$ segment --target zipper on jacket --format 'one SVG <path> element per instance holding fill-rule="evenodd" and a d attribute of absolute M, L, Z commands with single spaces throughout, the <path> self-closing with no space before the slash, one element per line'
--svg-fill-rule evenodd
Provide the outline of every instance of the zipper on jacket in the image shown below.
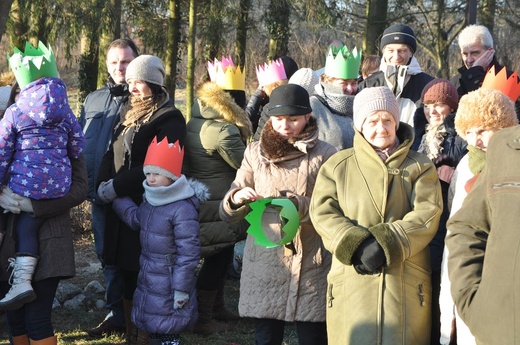
<path fill-rule="evenodd" d="M 420 302 L 421 306 L 424 306 L 425 304 L 424 294 L 423 289 L 423 284 L 419 284 L 418 286 L 418 290 Z"/>
<path fill-rule="evenodd" d="M 328 302 L 327 304 L 330 309 L 332 306 L 332 302 L 334 298 L 332 294 L 333 284 L 329 284 L 328 291 Z"/>

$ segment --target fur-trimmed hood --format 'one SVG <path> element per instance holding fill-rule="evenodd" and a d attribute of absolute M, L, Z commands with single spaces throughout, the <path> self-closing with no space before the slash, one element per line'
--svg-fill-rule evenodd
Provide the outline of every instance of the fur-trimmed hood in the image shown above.
<path fill-rule="evenodd" d="M 252 137 L 252 125 L 244 109 L 243 109 L 235 103 L 231 95 L 212 82 L 206 82 L 199 87 L 196 91 L 197 97 L 197 102 L 194 106 L 194 111 L 192 112 L 192 116 L 208 119 L 221 119 L 225 121 L 236 125 L 240 130 L 242 138 L 246 143 Z"/>

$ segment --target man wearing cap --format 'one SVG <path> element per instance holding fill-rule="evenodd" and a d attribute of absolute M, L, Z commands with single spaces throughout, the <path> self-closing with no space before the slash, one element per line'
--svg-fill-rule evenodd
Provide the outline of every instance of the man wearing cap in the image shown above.
<path fill-rule="evenodd" d="M 313 225 L 322 238 L 324 246 L 333 256 L 331 269 L 328 276 L 327 299 L 327 322 L 328 344 L 354 344 L 358 345 L 391 344 L 430 345 L 431 304 L 430 264 L 428 244 L 435 234 L 442 208 L 442 197 L 435 166 L 425 155 L 410 150 L 414 130 L 407 124 L 399 121 L 399 105 L 391 90 L 385 86 L 366 88 L 356 95 L 354 102 L 354 121 L 355 133 L 353 147 L 339 152 L 323 164 L 317 178 L 310 205 L 310 214 Z"/>
<path fill-rule="evenodd" d="M 267 198 L 289 199 L 297 206 L 299 225 L 295 236 L 290 243 L 269 248 L 256 244 L 254 236 L 249 232 L 246 240 L 240 286 L 239 312 L 241 316 L 255 318 L 255 344 L 282 344 L 285 322 L 295 322 L 300 344 L 327 344 L 325 319 L 326 275 L 330 267 L 331 255 L 323 247 L 323 243 L 309 220 L 308 208 L 316 177 L 322 163 L 337 151 L 333 146 L 318 139 L 318 127 L 310 106 L 308 92 L 297 84 L 285 84 L 274 89 L 266 106 L 269 119 L 262 131 L 260 140 L 247 145 L 241 165 L 231 186 L 220 204 L 220 217 L 229 222 L 241 220 L 252 210 L 251 203 L 258 199 Z M 285 237 L 283 230 L 284 224 L 280 222 L 280 213 L 270 208 L 265 211 L 256 227 L 272 240 L 277 241 Z"/>
<path fill-rule="evenodd" d="M 428 74 L 423 72 L 414 54 L 417 48 L 417 44 L 414 31 L 411 27 L 403 24 L 396 24 L 385 29 L 381 38 L 382 62 L 381 60 L 380 71 L 373 74 L 359 84 L 359 89 L 361 90 L 368 87 L 381 86 L 387 85 L 392 91 L 398 101 L 400 109 L 400 118 L 402 122 L 405 122 L 413 126 L 413 117 L 418 106 L 419 106 L 422 91 L 425 85 L 434 78 Z"/>
<path fill-rule="evenodd" d="M 108 49 L 106 60 L 107 69 L 109 74 L 107 85 L 90 93 L 86 98 L 81 109 L 80 120 L 85 134 L 86 142 L 84 153 L 87 165 L 89 184 L 89 192 L 87 198 L 92 203 L 92 224 L 96 253 L 100 261 L 102 261 L 105 214 L 105 206 L 99 198 L 96 189 L 96 180 L 102 159 L 109 146 L 114 126 L 118 119 L 121 107 L 128 99 L 128 88 L 125 78 L 126 69 L 128 65 L 138 54 L 138 50 L 133 41 L 126 39 L 117 39 L 111 43 Z M 98 338 L 116 332 L 125 332 L 125 321 L 122 302 L 122 277 L 116 265 L 103 265 L 103 272 L 106 284 L 106 309 L 110 310 L 103 321 L 97 327 L 87 330 L 88 336 Z"/>

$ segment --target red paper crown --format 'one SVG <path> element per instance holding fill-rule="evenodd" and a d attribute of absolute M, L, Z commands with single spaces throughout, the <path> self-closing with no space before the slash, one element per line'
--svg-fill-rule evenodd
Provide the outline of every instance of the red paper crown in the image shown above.
<path fill-rule="evenodd" d="M 184 153 L 184 148 L 181 148 L 178 140 L 172 144 L 168 143 L 168 140 L 166 136 L 159 144 L 156 137 L 155 136 L 148 148 L 143 166 L 152 165 L 160 167 L 172 173 L 177 177 L 181 176 L 181 172 Z"/>
<path fill-rule="evenodd" d="M 495 71 L 495 66 L 492 66 L 487 73 L 482 84 L 482 88 L 492 89 L 500 91 L 510 98 L 513 102 L 517 101 L 520 94 L 520 84 L 518 81 L 518 74 L 515 70 L 508 78 L 505 66 L 497 73 Z"/>

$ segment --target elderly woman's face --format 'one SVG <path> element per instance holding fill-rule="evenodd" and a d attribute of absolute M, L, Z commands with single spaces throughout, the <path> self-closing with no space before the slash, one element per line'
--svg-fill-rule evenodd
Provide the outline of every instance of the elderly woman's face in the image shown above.
<path fill-rule="evenodd" d="M 495 129 L 471 128 L 466 131 L 465 136 L 466 134 L 466 140 L 468 144 L 484 151 L 486 151 L 490 140 L 496 131 Z"/>
<path fill-rule="evenodd" d="M 146 82 L 138 79 L 132 79 L 127 81 L 128 83 L 129 91 L 133 97 L 139 97 L 143 98 L 152 95 L 152 91 Z"/>
<path fill-rule="evenodd" d="M 393 145 L 396 139 L 396 130 L 397 124 L 392 114 L 387 111 L 382 110 L 371 113 L 371 115 L 367 117 L 362 126 L 361 133 L 373 148 L 384 150 Z"/>

